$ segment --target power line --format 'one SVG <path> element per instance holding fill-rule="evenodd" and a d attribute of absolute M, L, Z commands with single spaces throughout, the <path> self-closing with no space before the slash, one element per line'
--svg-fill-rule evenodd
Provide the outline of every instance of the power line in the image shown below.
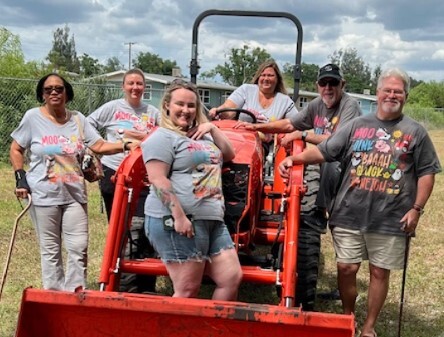
<path fill-rule="evenodd" d="M 131 46 L 134 44 L 136 44 L 136 42 L 128 42 L 124 44 L 129 46 L 128 55 L 129 53 L 128 69 L 131 69 Z"/>

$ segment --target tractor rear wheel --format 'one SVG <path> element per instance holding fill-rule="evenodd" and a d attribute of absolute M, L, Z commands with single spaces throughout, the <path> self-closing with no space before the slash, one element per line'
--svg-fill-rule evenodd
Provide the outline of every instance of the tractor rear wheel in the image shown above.
<path fill-rule="evenodd" d="M 308 165 L 304 171 L 304 180 L 307 190 L 301 202 L 301 217 L 300 228 L 298 238 L 298 247 L 297 270 L 298 274 L 296 288 L 296 305 L 301 306 L 306 310 L 313 311 L 316 294 L 321 245 L 321 238 L 320 236 L 323 231 L 316 225 L 318 221 L 312 221 L 317 219 L 320 215 L 317 209 L 316 202 L 316 198 L 319 190 L 320 172 L 320 165 Z"/>

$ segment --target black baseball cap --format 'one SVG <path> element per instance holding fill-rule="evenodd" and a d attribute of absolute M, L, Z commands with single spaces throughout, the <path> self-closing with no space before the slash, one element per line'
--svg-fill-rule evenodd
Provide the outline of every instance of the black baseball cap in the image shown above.
<path fill-rule="evenodd" d="M 319 69 L 317 80 L 319 81 L 320 79 L 328 77 L 333 78 L 340 80 L 344 79 L 343 78 L 342 72 L 338 66 L 334 64 L 327 64 Z"/>

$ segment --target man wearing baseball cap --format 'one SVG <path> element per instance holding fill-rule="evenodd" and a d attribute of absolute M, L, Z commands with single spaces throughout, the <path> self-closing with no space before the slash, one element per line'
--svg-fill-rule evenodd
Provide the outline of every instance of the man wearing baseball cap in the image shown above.
<path fill-rule="evenodd" d="M 236 127 L 245 127 L 246 129 L 260 131 L 264 133 L 288 133 L 281 141 L 281 145 L 285 146 L 295 139 L 301 139 L 309 143 L 317 145 L 326 139 L 346 122 L 362 114 L 360 107 L 356 99 L 353 98 L 343 91 L 346 82 L 338 65 L 330 63 L 321 67 L 319 70 L 316 83 L 319 96 L 310 102 L 298 113 L 290 118 L 280 120 L 267 123 L 260 123 L 252 124 L 244 122 L 239 122 Z M 340 177 L 340 170 L 339 165 L 336 161 L 335 163 L 324 163 L 321 168 L 320 177 L 320 188 L 316 202 L 318 209 L 314 218 L 307 219 L 319 228 L 320 232 L 325 232 L 327 220 L 325 216 L 331 205 L 336 191 L 338 181 Z M 313 130 L 313 132 L 307 132 L 307 130 Z"/>

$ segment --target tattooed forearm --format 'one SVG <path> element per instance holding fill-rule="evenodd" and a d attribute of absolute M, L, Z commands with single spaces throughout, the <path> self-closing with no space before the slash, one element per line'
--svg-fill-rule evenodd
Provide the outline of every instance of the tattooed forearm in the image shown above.
<path fill-rule="evenodd" d="M 158 188 L 160 189 L 156 189 L 156 194 L 163 204 L 171 211 L 172 211 L 172 209 L 175 205 L 173 200 L 174 192 L 172 189 L 170 189 Z"/>

